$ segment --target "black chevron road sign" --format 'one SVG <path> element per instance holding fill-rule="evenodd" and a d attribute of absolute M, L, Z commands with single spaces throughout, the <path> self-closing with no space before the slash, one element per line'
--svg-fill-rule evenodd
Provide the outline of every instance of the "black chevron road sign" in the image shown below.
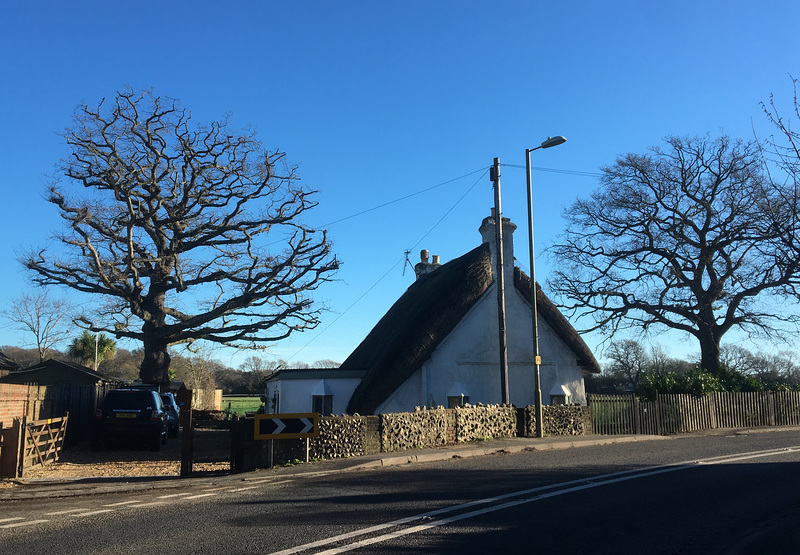
<path fill-rule="evenodd" d="M 284 414 L 256 414 L 254 436 L 255 440 L 270 439 L 314 438 L 319 436 L 319 413 L 286 413 Z"/>

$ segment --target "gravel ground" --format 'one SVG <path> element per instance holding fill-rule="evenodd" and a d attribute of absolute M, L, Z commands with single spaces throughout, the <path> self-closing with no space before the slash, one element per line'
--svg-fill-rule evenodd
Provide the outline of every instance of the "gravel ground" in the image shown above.
<path fill-rule="evenodd" d="M 161 476 L 180 475 L 180 465 L 181 437 L 171 439 L 158 452 L 150 451 L 146 445 L 112 445 L 98 451 L 92 451 L 87 441 L 64 450 L 59 461 L 24 469 L 23 479 L 48 478 L 73 478 L 135 476 Z M 229 470 L 230 447 L 225 434 L 215 430 L 195 430 L 195 460 L 215 460 L 221 462 L 194 462 L 192 471 L 199 472 L 222 471 Z M 9 487 L 14 485 L 13 481 L 1 480 L 0 487 Z"/>

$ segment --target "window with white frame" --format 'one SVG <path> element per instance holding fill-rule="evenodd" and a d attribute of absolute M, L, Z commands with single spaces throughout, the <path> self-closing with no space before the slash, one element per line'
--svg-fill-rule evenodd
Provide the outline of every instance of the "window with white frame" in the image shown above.
<path fill-rule="evenodd" d="M 454 408 L 458 406 L 464 406 L 469 403 L 469 396 L 465 395 L 461 395 L 457 396 L 447 396 L 447 403 L 448 408 Z"/>
<path fill-rule="evenodd" d="M 332 414 L 333 400 L 333 395 L 312 395 L 312 412 L 318 413 L 322 416 L 328 416 Z"/>

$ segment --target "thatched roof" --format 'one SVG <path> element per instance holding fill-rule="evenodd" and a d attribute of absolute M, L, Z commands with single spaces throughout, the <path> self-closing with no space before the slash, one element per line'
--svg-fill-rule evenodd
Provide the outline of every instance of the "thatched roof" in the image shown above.
<path fill-rule="evenodd" d="M 466 254 L 421 277 L 409 287 L 341 366 L 340 370 L 365 370 L 366 375 L 353 394 L 347 408 L 348 413 L 371 414 L 427 360 L 438 346 L 452 331 L 493 282 L 489 244 L 485 243 Z M 539 314 L 580 357 L 579 364 L 589 371 L 599 372 L 599 366 L 585 343 L 547 297 L 539 290 Z M 515 268 L 515 285 L 530 302 L 530 278 Z"/>
<path fill-rule="evenodd" d="M 483 245 L 423 276 L 413 283 L 376 325 L 364 340 L 343 363 L 340 369 L 367 369 L 367 373 L 354 392 L 348 405 L 348 413 L 370 414 L 419 367 L 428 359 L 439 344 L 449 334 L 492 283 L 491 258 L 488 243 Z"/>

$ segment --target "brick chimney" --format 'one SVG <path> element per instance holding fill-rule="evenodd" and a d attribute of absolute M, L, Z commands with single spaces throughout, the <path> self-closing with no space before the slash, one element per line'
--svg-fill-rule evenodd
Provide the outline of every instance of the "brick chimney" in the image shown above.
<path fill-rule="evenodd" d="M 504 271 L 507 278 L 513 275 L 514 260 L 513 239 L 513 234 L 517 227 L 510 219 L 503 217 L 502 222 L 503 252 Z M 491 215 L 483 219 L 479 229 L 482 239 L 482 243 L 489 243 L 492 261 L 492 269 L 493 277 L 496 277 L 497 264 L 495 214 L 494 208 L 492 208 Z"/>
<path fill-rule="evenodd" d="M 421 261 L 414 266 L 414 270 L 416 275 L 416 280 L 427 274 L 432 272 L 437 268 L 441 266 L 439 255 L 433 255 L 433 261 L 429 263 L 429 250 L 423 249 L 420 253 L 420 257 Z"/>

